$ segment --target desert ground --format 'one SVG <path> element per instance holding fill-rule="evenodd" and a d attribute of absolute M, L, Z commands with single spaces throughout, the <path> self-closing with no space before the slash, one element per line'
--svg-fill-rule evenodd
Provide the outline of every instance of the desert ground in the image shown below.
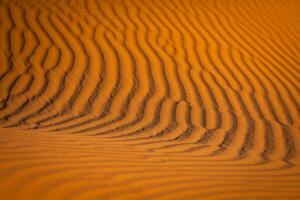
<path fill-rule="evenodd" d="M 108 200 L 112 199 L 141 200 L 149 199 L 222 200 L 300 200 L 300 1 L 296 0 L 0 0 L 0 200 Z"/>

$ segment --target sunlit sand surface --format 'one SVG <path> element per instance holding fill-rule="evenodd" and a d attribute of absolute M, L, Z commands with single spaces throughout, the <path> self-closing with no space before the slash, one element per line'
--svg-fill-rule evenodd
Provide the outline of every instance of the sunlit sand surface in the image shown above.
<path fill-rule="evenodd" d="M 51 0 L 0 0 L 0 199 L 6 200 L 123 199 L 153 199 L 258 200 L 298 200 L 300 196 L 300 1 L 294 0 L 109 0 L 71 0 L 67 1 Z"/>

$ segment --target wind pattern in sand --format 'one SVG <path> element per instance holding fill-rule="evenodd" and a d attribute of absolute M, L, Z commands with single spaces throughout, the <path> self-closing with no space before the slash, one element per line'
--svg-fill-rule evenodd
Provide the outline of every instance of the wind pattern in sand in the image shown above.
<path fill-rule="evenodd" d="M 294 0 L 111 0 L 23 0 L 0 0 L 0 112 L 1 140 L 0 195 L 8 199 L 59 199 L 259 199 L 300 199 L 300 133 L 300 1 Z M 23 188 L 18 194 L 13 191 Z"/>

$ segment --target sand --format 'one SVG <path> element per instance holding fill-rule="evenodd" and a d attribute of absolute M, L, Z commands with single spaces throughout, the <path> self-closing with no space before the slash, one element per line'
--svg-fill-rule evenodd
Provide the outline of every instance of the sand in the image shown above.
<path fill-rule="evenodd" d="M 271 200 L 300 199 L 300 2 L 295 0 L 136 0 L 71 0 L 67 1 L 51 0 L 0 0 L 0 199 L 10 200 L 111 199 L 166 199 Z"/>

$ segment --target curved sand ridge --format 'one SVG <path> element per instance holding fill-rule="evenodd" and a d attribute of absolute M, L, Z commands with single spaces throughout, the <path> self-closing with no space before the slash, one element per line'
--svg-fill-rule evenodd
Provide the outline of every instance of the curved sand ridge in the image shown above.
<path fill-rule="evenodd" d="M 1 122 L 0 147 L 0 199 L 300 199 L 299 139 L 300 117 L 300 52 L 299 41 L 300 30 L 299 1 L 287 0 L 256 1 L 252 0 L 218 0 L 214 1 L 190 0 L 128 0 L 28 1 L 10 1 L 2 0 L 0 4 L 0 118 Z"/>

